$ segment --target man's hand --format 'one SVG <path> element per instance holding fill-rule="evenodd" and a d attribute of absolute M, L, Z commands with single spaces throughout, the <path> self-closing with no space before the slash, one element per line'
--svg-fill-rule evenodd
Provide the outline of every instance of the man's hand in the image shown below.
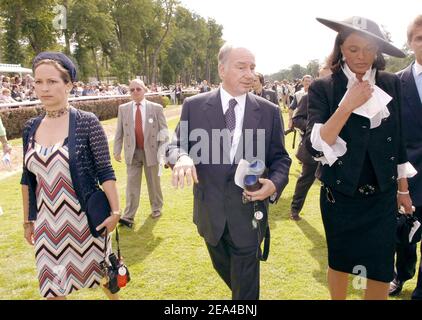
<path fill-rule="evenodd" d="M 262 187 L 257 191 L 253 192 L 249 192 L 245 190 L 244 191 L 244 196 L 250 201 L 259 201 L 264 200 L 268 198 L 273 195 L 276 191 L 276 188 L 274 184 L 271 180 L 262 178 L 258 180 L 262 185 Z"/>
<path fill-rule="evenodd" d="M 7 154 L 11 154 L 12 148 L 8 143 L 4 143 L 2 147 L 3 147 L 3 153 L 5 154 L 9 153 Z"/>
<path fill-rule="evenodd" d="M 182 155 L 176 163 L 173 169 L 172 174 L 172 185 L 176 188 L 180 187 L 183 190 L 185 177 L 186 177 L 186 183 L 189 187 L 192 183 L 192 179 L 196 183 L 198 183 L 197 175 L 193 160 L 187 155 Z"/>
<path fill-rule="evenodd" d="M 120 154 L 114 154 L 114 158 L 117 162 L 121 162 L 122 161 L 121 156 Z"/>

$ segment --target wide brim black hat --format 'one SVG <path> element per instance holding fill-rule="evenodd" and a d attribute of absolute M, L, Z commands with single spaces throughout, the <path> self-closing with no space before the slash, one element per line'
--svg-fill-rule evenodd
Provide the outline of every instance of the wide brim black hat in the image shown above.
<path fill-rule="evenodd" d="M 321 18 L 316 18 L 316 20 L 328 27 L 338 32 L 342 32 L 346 31 L 353 32 L 357 32 L 363 34 L 372 38 L 379 45 L 381 52 L 382 52 L 391 56 L 402 58 L 407 56 L 405 53 L 393 45 L 386 39 L 379 26 L 372 20 L 357 16 L 353 16 L 342 21 L 338 21 Z"/>

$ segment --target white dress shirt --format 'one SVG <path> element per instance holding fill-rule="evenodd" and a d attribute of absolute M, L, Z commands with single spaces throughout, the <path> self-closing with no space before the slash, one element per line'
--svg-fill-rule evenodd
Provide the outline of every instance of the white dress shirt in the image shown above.
<path fill-rule="evenodd" d="M 146 114 L 146 99 L 144 99 L 140 102 L 141 104 L 141 108 L 142 126 L 143 132 L 145 133 Z M 136 105 L 135 101 L 133 101 L 132 104 L 133 114 L 134 128 L 136 128 L 136 122 L 135 124 L 137 106 Z"/>
<path fill-rule="evenodd" d="M 236 121 L 236 126 L 233 135 L 233 139 L 231 148 L 230 153 L 230 159 L 231 163 L 233 163 L 242 133 L 244 116 L 245 110 L 246 98 L 246 94 L 239 96 L 235 97 L 231 96 L 221 85 L 220 89 L 221 99 L 223 111 L 223 114 L 225 114 L 229 107 L 229 101 L 234 98 L 238 102 L 234 109 L 235 113 Z"/>
<path fill-rule="evenodd" d="M 413 73 L 415 80 L 416 86 L 422 103 L 422 65 L 415 61 L 415 63 L 413 67 Z"/>

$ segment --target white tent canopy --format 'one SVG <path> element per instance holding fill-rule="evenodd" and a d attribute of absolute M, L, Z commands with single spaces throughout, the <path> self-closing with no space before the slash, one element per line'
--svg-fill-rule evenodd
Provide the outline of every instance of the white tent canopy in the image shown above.
<path fill-rule="evenodd" d="M 32 69 L 28 68 L 21 67 L 21 65 L 19 64 L 1 64 L 0 62 L 0 73 L 19 73 L 19 74 L 23 73 L 27 73 L 32 74 Z"/>

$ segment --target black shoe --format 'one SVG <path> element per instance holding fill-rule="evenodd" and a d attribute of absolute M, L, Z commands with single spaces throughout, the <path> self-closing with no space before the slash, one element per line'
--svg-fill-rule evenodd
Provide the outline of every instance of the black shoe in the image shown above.
<path fill-rule="evenodd" d="M 133 223 L 122 219 L 119 219 L 119 224 L 127 227 L 131 229 L 133 228 Z"/>
<path fill-rule="evenodd" d="M 422 290 L 417 288 L 413 291 L 411 298 L 411 300 L 422 300 Z"/>
<path fill-rule="evenodd" d="M 394 279 L 390 284 L 389 292 L 389 296 L 396 296 L 400 294 L 402 290 L 404 283 L 404 281 L 400 281 L 396 279 Z"/>
<path fill-rule="evenodd" d="M 299 213 L 293 212 L 291 212 L 290 215 L 290 219 L 294 220 L 295 221 L 299 221 L 301 220 L 301 216 L 300 218 Z"/>

